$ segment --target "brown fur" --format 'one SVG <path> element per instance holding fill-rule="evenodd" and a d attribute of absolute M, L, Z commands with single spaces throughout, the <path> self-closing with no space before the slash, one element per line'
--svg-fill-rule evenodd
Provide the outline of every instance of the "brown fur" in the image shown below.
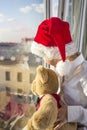
<path fill-rule="evenodd" d="M 57 118 L 58 110 L 57 103 L 53 96 L 49 94 L 55 93 L 57 92 L 59 84 L 58 82 L 58 78 L 56 74 L 53 70 L 40 66 L 37 68 L 37 72 L 36 77 L 32 84 L 32 88 L 31 88 L 33 93 L 36 93 L 38 96 L 43 95 L 44 95 L 44 96 L 41 101 L 40 103 L 40 107 L 39 108 L 28 121 L 27 126 L 27 130 L 54 130 L 54 123 L 56 122 Z M 70 124 L 68 123 L 66 124 L 59 129 L 60 130 L 76 130 L 76 125 Z"/>

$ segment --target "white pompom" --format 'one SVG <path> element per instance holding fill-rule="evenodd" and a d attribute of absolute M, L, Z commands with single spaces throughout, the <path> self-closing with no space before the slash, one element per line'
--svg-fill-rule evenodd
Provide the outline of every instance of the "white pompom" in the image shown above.
<path fill-rule="evenodd" d="M 63 62 L 63 61 L 58 62 L 56 66 L 56 70 L 60 76 L 64 76 L 69 74 L 72 68 L 72 66 L 70 62 L 71 61 L 66 60 L 68 61 Z"/>

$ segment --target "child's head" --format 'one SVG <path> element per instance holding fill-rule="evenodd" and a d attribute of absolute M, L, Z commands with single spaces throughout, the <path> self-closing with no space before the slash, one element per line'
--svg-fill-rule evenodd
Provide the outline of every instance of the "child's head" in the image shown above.
<path fill-rule="evenodd" d="M 69 28 L 69 26 L 68 22 L 63 21 L 60 19 L 56 17 L 52 17 L 52 18 L 45 20 L 39 25 L 36 35 L 34 39 L 34 43 L 33 41 L 31 48 L 32 53 L 36 54 L 37 55 L 42 57 L 47 62 L 50 64 L 55 64 L 60 60 L 65 61 L 67 56 L 69 56 L 73 55 L 77 52 L 75 43 L 72 40 Z"/>

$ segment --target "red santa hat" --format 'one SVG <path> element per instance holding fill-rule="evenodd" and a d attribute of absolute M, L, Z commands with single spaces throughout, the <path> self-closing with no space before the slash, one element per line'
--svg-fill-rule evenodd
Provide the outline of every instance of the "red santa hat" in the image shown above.
<path fill-rule="evenodd" d="M 69 26 L 68 22 L 63 21 L 57 17 L 52 17 L 52 18 L 45 20 L 39 25 L 36 35 L 32 44 L 31 49 L 32 53 L 33 53 L 39 56 L 43 57 L 47 57 L 49 59 L 58 59 L 58 58 L 63 60 L 64 61 L 66 60 L 66 56 L 68 56 L 72 55 L 77 51 L 76 48 L 76 47 L 73 41 L 72 40 L 69 28 Z"/>

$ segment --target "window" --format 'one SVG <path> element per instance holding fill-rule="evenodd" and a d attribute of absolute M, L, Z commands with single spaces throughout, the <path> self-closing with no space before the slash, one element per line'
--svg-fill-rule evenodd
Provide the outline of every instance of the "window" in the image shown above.
<path fill-rule="evenodd" d="M 30 81 L 29 81 L 31 84 L 34 79 L 35 75 L 32 73 L 30 73 Z"/>
<path fill-rule="evenodd" d="M 6 87 L 6 92 L 9 93 L 10 93 L 10 88 L 6 86 L 5 89 Z"/>
<path fill-rule="evenodd" d="M 10 81 L 10 72 L 7 71 L 6 74 L 6 80 L 9 81 Z"/>
<path fill-rule="evenodd" d="M 29 92 L 27 89 L 29 86 L 31 89 L 31 84 L 36 74 L 36 69 L 38 65 L 44 64 L 44 63 L 43 59 L 31 53 L 30 49 L 32 42 L 34 38 L 39 24 L 46 18 L 53 16 L 57 16 L 58 8 L 57 10 L 58 4 L 58 0 L 6 0 L 0 0 L 0 63 L 1 67 L 3 62 L 4 69 L 6 70 L 6 66 L 10 71 L 5 71 L 5 77 L 6 81 L 10 81 L 5 84 L 2 79 L 3 86 L 7 85 L 6 91 L 9 92 L 10 90 L 12 99 L 11 100 L 11 107 L 13 113 L 15 107 L 16 108 L 17 108 L 16 103 L 17 101 L 17 105 L 21 104 L 22 107 L 20 108 L 23 108 L 22 113 L 23 114 L 25 107 L 27 107 L 25 98 L 27 99 L 30 93 Z M 20 100 L 19 101 L 17 97 L 17 100 L 13 99 L 19 94 L 21 94 L 19 96 L 20 98 L 22 93 L 23 98 Z M 17 116 L 17 118 L 15 114 L 15 121 L 20 114 L 20 112 L 19 110 Z M 45 9 L 45 6 L 45 1 L 47 2 L 47 5 Z M 24 84 L 26 84 L 27 87 L 26 88 Z M 27 72 L 25 75 L 26 70 L 27 68 Z M 30 75 L 28 75 L 28 70 L 29 72 Z M 30 76 L 28 77 L 23 77 L 25 76 Z M 9 127 L 10 129 L 10 126 L 8 126 L 5 128 Z M 29 84 L 26 83 L 29 81 Z M 19 107 L 18 106 L 18 111 L 19 109 Z M 0 71 L 1 73 L 3 72 L 1 71 Z M 28 44 L 28 49 L 27 47 Z M 3 99 L 4 95 L 2 98 Z M 22 84 L 22 88 L 21 86 Z M 15 100 L 15 104 L 14 102 Z M 23 103 L 23 107 L 22 105 Z"/>
<path fill-rule="evenodd" d="M 22 74 L 23 73 L 19 72 L 17 74 L 17 80 L 18 82 L 22 82 Z"/>

